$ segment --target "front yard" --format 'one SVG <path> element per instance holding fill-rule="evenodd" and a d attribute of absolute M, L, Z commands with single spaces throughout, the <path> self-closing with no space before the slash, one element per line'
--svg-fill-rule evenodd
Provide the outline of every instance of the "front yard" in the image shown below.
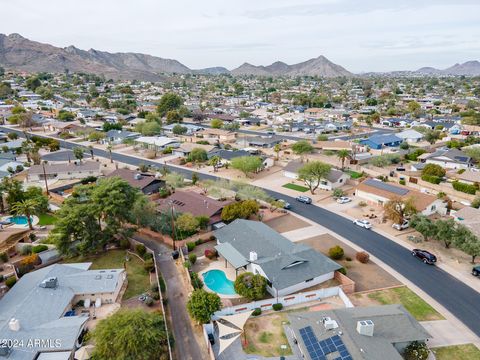
<path fill-rule="evenodd" d="M 301 192 L 306 192 L 310 190 L 306 187 L 299 185 L 291 183 L 286 183 L 288 184 L 284 184 L 282 187 L 293 190 Z"/>
<path fill-rule="evenodd" d="M 127 252 L 124 250 L 111 250 L 101 254 L 84 257 L 77 257 L 64 260 L 68 263 L 85 262 L 92 262 L 92 265 L 90 269 L 98 269 L 121 268 L 126 267 L 127 274 L 128 286 L 123 296 L 124 300 L 134 297 L 146 292 L 150 289 L 150 281 L 149 274 L 144 269 L 144 263 L 136 255 L 128 254 L 129 261 L 126 261 Z"/>
<path fill-rule="evenodd" d="M 442 347 L 432 349 L 433 354 L 434 353 L 437 360 L 469 360 L 480 359 L 480 351 L 475 345 L 471 344 L 464 344 L 466 345 L 461 345 Z"/>
<path fill-rule="evenodd" d="M 402 304 L 416 320 L 421 321 L 442 320 L 444 317 L 412 291 L 405 286 L 395 288 L 382 290 L 361 294 L 355 294 L 353 300 L 356 306 L 362 306 L 397 304 Z"/>

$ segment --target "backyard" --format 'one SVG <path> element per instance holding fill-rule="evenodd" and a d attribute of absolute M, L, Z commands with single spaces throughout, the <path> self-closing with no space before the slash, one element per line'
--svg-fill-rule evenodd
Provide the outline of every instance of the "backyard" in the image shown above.
<path fill-rule="evenodd" d="M 463 345 L 450 346 L 437 348 L 432 349 L 433 354 L 434 353 L 437 360 L 467 360 L 480 359 L 480 351 L 475 345 L 471 344 L 467 344 Z"/>
<path fill-rule="evenodd" d="M 443 320 L 443 316 L 439 313 L 431 306 L 423 300 L 417 295 L 405 286 L 399 287 L 360 294 L 355 294 L 353 299 L 354 305 L 359 306 L 385 305 L 390 304 L 402 304 L 416 320 L 420 321 Z"/>
<path fill-rule="evenodd" d="M 144 270 L 143 261 L 136 256 L 128 253 L 129 260 L 126 262 L 127 251 L 123 250 L 111 250 L 101 254 L 83 257 L 77 257 L 64 260 L 68 263 L 85 262 L 92 262 L 91 270 L 98 269 L 123 268 L 126 266 L 128 286 L 123 296 L 124 300 L 137 296 L 149 290 L 150 286 L 150 281 L 149 274 Z"/>
<path fill-rule="evenodd" d="M 48 213 L 44 213 L 37 216 L 39 217 L 39 221 L 38 225 L 40 226 L 44 226 L 51 225 L 56 221 L 56 217 L 53 215 Z"/>

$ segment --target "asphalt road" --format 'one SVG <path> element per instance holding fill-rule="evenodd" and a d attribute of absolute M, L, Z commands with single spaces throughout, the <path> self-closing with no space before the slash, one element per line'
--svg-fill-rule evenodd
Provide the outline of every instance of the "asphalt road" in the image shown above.
<path fill-rule="evenodd" d="M 480 337 L 480 294 L 469 286 L 437 267 L 426 265 L 412 256 L 408 250 L 378 233 L 358 227 L 349 220 L 341 216 L 322 208 L 297 202 L 291 197 L 271 191 L 267 192 L 274 197 L 284 199 L 292 204 L 292 211 L 313 221 L 348 239 L 385 263 L 417 286 L 443 306 L 473 331 L 476 335 Z M 121 154 L 114 153 L 112 157 L 117 161 L 133 165 L 143 163 L 158 166 L 158 163 Z M 183 173 L 188 177 L 192 174 L 190 170 L 167 166 L 172 170 Z M 94 152 L 96 156 L 108 157 L 108 153 L 103 150 L 95 149 Z M 68 148 L 79 146 L 76 144 L 62 141 L 60 146 Z M 199 173 L 199 178 L 208 179 L 215 179 L 216 177 Z M 14 131 L 23 136 L 21 131 L 4 128 L 7 132 Z"/>

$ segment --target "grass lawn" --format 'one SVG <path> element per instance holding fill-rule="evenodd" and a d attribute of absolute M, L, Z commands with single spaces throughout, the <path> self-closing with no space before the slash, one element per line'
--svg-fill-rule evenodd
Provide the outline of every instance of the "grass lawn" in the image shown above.
<path fill-rule="evenodd" d="M 130 260 L 126 263 L 128 286 L 124 294 L 123 299 L 128 299 L 141 294 L 149 290 L 150 286 L 149 274 L 143 269 L 143 261 L 133 255 L 129 255 Z M 92 262 L 91 269 L 123 268 L 125 261 L 126 251 L 122 250 L 111 250 L 96 256 L 79 257 L 71 258 L 66 260 L 67 263 L 82 262 Z"/>
<path fill-rule="evenodd" d="M 51 225 L 55 222 L 57 218 L 54 216 L 48 213 L 43 213 L 45 214 L 41 214 L 37 217 L 39 217 L 39 221 L 38 225 L 42 226 Z"/>
<path fill-rule="evenodd" d="M 480 359 L 480 351 L 475 345 L 471 344 L 464 344 L 466 345 L 461 345 L 441 347 L 432 349 L 433 353 L 434 353 L 437 360 L 469 360 Z"/>
<path fill-rule="evenodd" d="M 351 176 L 352 179 L 357 179 L 362 177 L 362 173 L 361 173 L 354 171 L 350 170 L 346 172 Z"/>
<path fill-rule="evenodd" d="M 247 346 L 244 345 L 244 351 L 248 354 L 260 355 L 266 357 L 275 357 L 291 355 L 292 351 L 290 347 L 283 328 L 283 323 L 288 323 L 287 312 L 282 312 L 269 315 L 255 317 L 251 317 L 247 322 L 244 328 L 247 340 Z M 287 348 L 283 349 L 280 347 L 285 344 Z"/>
<path fill-rule="evenodd" d="M 370 299 L 374 300 L 383 305 L 390 304 L 402 304 L 416 320 L 420 321 L 439 320 L 444 319 L 444 317 L 412 291 L 405 286 L 391 289 L 376 291 L 367 295 Z"/>
<path fill-rule="evenodd" d="M 289 183 L 282 185 L 282 187 L 297 191 L 302 192 L 306 192 L 310 190 L 306 187 L 300 185 Z"/>

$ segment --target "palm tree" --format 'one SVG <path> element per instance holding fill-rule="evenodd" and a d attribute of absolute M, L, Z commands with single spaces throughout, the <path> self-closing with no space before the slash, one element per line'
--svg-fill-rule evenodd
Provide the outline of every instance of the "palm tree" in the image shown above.
<path fill-rule="evenodd" d="M 113 146 L 110 144 L 109 144 L 106 149 L 108 150 L 111 163 L 113 163 L 112 154 Z M 156 158 L 156 155 L 155 156 Z"/>
<path fill-rule="evenodd" d="M 349 150 L 345 149 L 342 149 L 337 152 L 337 157 L 341 160 L 342 166 L 341 165 L 342 171 L 344 168 L 345 160 L 351 157 L 351 153 Z"/>
<path fill-rule="evenodd" d="M 216 155 L 212 157 L 209 162 L 210 165 L 214 167 L 213 168 L 214 172 L 217 172 L 217 168 L 218 166 L 221 162 L 221 158 L 217 155 Z"/>
<path fill-rule="evenodd" d="M 28 224 L 30 230 L 33 230 L 32 222 L 31 220 L 31 216 L 37 212 L 38 206 L 39 204 L 37 200 L 33 199 L 27 199 L 18 202 L 14 204 L 11 208 L 11 210 L 14 214 L 26 216 Z"/>
<path fill-rule="evenodd" d="M 279 153 L 281 150 L 281 146 L 280 144 L 276 144 L 273 149 L 276 154 L 276 159 L 278 162 L 279 158 Z"/>
<path fill-rule="evenodd" d="M 94 159 L 94 157 L 93 146 L 91 145 L 88 146 L 91 156 L 91 158 Z"/>

